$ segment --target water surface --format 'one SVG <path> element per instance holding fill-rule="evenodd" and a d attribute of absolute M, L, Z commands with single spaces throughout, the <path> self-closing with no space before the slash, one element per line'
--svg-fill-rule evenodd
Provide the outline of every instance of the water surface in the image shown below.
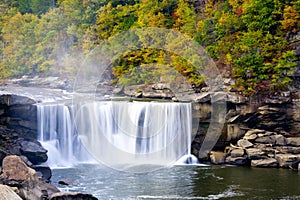
<path fill-rule="evenodd" d="M 117 171 L 101 165 L 84 165 L 80 165 L 74 168 L 60 169 L 53 169 L 52 183 L 59 186 L 62 191 L 78 191 L 91 193 L 100 199 L 197 199 L 260 199 L 264 200 L 269 199 L 300 199 L 300 174 L 295 171 L 284 169 L 267 169 L 225 166 L 176 166 L 169 168 L 163 168 L 153 172 L 138 174 Z M 73 183 L 68 186 L 62 186 L 57 184 L 58 180 L 67 179 Z"/>

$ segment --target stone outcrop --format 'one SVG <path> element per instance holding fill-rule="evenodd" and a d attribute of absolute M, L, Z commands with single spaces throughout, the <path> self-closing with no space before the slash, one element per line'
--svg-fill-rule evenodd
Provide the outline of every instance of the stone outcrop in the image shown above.
<path fill-rule="evenodd" d="M 15 155 L 4 157 L 2 165 L 2 172 L 0 176 L 0 180 L 2 184 L 9 185 L 7 186 L 17 187 L 17 194 L 23 199 L 29 200 L 33 200 L 48 199 L 48 197 L 54 193 L 59 192 L 59 190 L 54 186 L 41 180 L 38 176 L 35 170 L 27 166 L 24 162 L 20 157 Z"/>
<path fill-rule="evenodd" d="M 292 98 L 290 93 L 283 93 L 278 96 L 268 97 L 256 97 L 252 99 L 248 99 L 237 94 L 225 92 L 225 97 L 227 104 L 226 118 L 223 130 L 220 137 L 211 153 L 207 155 L 207 158 L 199 157 L 203 162 L 210 162 L 216 164 L 220 164 L 247 165 L 255 167 L 271 167 L 292 168 L 297 169 L 299 162 L 300 148 L 300 105 L 298 100 Z M 197 155 L 204 141 L 209 125 L 210 127 L 212 109 L 211 104 L 212 93 L 206 91 L 199 94 L 193 106 L 193 116 L 198 125 L 198 130 L 194 129 L 194 134 L 196 131 L 196 136 L 192 144 L 192 152 Z M 221 155 L 225 154 L 225 158 L 219 159 Z"/>
<path fill-rule="evenodd" d="M 20 142 L 21 148 L 20 146 L 20 150 L 21 154 L 27 157 L 31 163 L 36 164 L 42 163 L 47 161 L 48 157 L 47 154 L 47 150 L 43 148 L 41 144 L 37 141 L 30 141 L 24 140 Z"/>

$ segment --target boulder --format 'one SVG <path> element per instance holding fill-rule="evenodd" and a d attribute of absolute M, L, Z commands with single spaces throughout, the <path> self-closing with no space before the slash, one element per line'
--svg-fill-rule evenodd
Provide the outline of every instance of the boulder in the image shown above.
<path fill-rule="evenodd" d="M 278 163 L 276 159 L 272 158 L 265 158 L 267 159 L 251 160 L 251 166 L 254 167 L 277 167 L 278 165 Z"/>
<path fill-rule="evenodd" d="M 31 162 L 34 164 L 38 164 L 44 162 L 46 162 L 48 158 L 47 154 L 47 150 L 42 147 L 42 145 L 38 142 L 37 141 L 35 142 L 24 140 L 20 142 L 21 147 L 20 150 L 22 154 L 22 155 L 26 156 L 29 160 Z"/>
<path fill-rule="evenodd" d="M 48 181 L 46 182 L 50 181 L 50 180 L 52 176 L 52 172 L 49 166 L 45 165 L 35 165 L 31 166 L 31 167 L 38 172 L 40 172 L 42 176 L 41 177 L 43 181 Z"/>
<path fill-rule="evenodd" d="M 97 198 L 90 194 L 81 193 L 75 192 L 57 192 L 59 193 L 55 193 L 50 196 L 50 200 L 98 200 Z"/>
<path fill-rule="evenodd" d="M 234 149 L 230 152 L 230 156 L 233 158 L 242 157 L 244 154 L 244 150 L 242 149 Z"/>
<path fill-rule="evenodd" d="M 2 171 L 1 178 L 3 178 L 5 184 L 14 186 L 25 182 L 30 182 L 37 178 L 36 173 L 33 169 L 28 167 L 20 157 L 15 155 L 9 155 L 11 156 L 6 156 L 3 160 L 2 167 Z"/>
<path fill-rule="evenodd" d="M 0 200 L 22 200 L 21 197 L 18 196 L 11 188 L 11 187 L 4 185 L 0 184 Z"/>
<path fill-rule="evenodd" d="M 3 167 L 1 176 L 0 178 L 4 184 L 11 186 L 18 187 L 18 195 L 23 199 L 30 200 L 34 200 L 47 199 L 50 195 L 60 191 L 56 187 L 48 183 L 46 183 L 39 179 L 35 170 L 27 166 L 22 159 L 18 156 L 14 155 L 11 155 L 4 158 L 2 166 Z"/>
<path fill-rule="evenodd" d="M 239 140 L 238 139 L 237 145 L 240 147 L 245 148 L 243 149 L 248 148 L 253 146 L 253 144 L 247 140 L 243 139 Z"/>
<path fill-rule="evenodd" d="M 299 147 L 300 145 L 300 137 L 289 137 L 291 138 L 287 138 L 287 145 L 295 146 Z"/>
<path fill-rule="evenodd" d="M 234 165 L 247 165 L 249 161 L 248 162 L 247 156 L 240 157 L 236 157 L 234 158 L 230 156 L 228 156 L 227 158 L 226 156 L 225 163 L 226 163 Z"/>
<path fill-rule="evenodd" d="M 225 162 L 226 153 L 222 152 L 212 151 L 210 153 L 210 159 L 213 164 L 224 164 Z"/>
<path fill-rule="evenodd" d="M 287 168 L 291 168 L 300 162 L 300 156 L 295 155 L 291 154 L 277 154 L 275 157 L 275 158 L 278 162 L 279 163 L 279 167 Z"/>
<path fill-rule="evenodd" d="M 265 157 L 265 153 L 261 150 L 256 148 L 248 148 L 247 150 L 246 148 L 246 153 L 248 157 L 250 160 L 257 159 L 261 159 Z"/>

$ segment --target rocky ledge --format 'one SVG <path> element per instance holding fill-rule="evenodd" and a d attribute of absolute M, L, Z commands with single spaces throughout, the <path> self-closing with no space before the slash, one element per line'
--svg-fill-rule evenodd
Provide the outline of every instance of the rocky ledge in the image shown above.
<path fill-rule="evenodd" d="M 44 180 L 34 168 L 28 166 L 20 156 L 14 155 L 9 155 L 4 158 L 2 162 L 1 172 L 0 177 L 0 199 L 7 200 L 17 200 L 21 199 L 30 200 L 61 200 L 65 199 L 72 200 L 97 200 L 97 198 L 89 194 L 68 192 L 62 192 L 54 186 L 47 181 Z"/>
<path fill-rule="evenodd" d="M 297 169 L 300 161 L 300 137 L 290 137 L 288 138 L 281 134 L 276 132 L 271 132 L 259 129 L 252 129 L 248 131 L 247 130 L 246 134 L 233 145 L 227 147 L 224 152 L 211 151 L 210 158 L 213 164 L 248 165 L 254 167 L 277 167 L 286 168 Z"/>

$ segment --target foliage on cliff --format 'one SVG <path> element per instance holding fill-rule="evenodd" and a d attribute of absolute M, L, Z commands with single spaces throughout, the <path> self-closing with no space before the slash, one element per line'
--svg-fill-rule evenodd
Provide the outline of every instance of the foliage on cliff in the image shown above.
<path fill-rule="evenodd" d="M 161 27 L 176 30 L 192 38 L 205 48 L 213 59 L 224 76 L 231 77 L 236 80 L 235 88 L 249 95 L 264 91 L 273 91 L 279 89 L 284 89 L 291 80 L 290 76 L 296 64 L 294 53 L 287 38 L 299 31 L 300 23 L 300 0 L 225 0 L 221 1 L 207 0 L 155 0 L 151 1 L 145 0 L 54 0 L 48 1 L 26 0 L 5 0 L 1 2 L 0 25 L 0 53 L 1 57 L 0 78 L 14 77 L 26 74 L 36 74 L 45 75 L 52 74 L 66 76 L 75 72 L 82 58 L 104 40 L 116 34 L 133 28 L 148 27 Z M 124 80 L 125 75 L 137 80 L 136 67 L 140 67 L 145 71 L 149 70 L 150 62 L 170 66 L 187 78 L 191 82 L 198 86 L 202 84 L 203 80 L 193 65 L 177 55 L 160 50 L 146 48 L 135 51 L 125 53 L 113 63 L 113 70 L 115 81 L 123 80 L 124 84 L 129 81 Z"/>

